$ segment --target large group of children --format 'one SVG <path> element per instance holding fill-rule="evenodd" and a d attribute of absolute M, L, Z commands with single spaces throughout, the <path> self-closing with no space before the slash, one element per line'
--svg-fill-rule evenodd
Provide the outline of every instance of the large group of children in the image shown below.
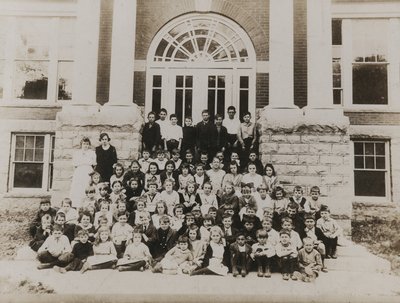
<path fill-rule="evenodd" d="M 341 230 L 336 221 L 331 218 L 329 207 L 320 203 L 320 189 L 316 185 L 311 188 L 309 197 L 305 197 L 302 186 L 295 186 L 290 196 L 281 184 L 272 164 L 262 165 L 253 148 L 249 148 L 243 160 L 243 152 L 231 148 L 227 162 L 225 151 L 217 150 L 209 162 L 210 152 L 188 150 L 182 154 L 178 147 L 166 140 L 166 150 L 143 149 L 141 158 L 133 161 L 128 169 L 118 162 L 113 164 L 113 173 L 109 179 L 102 181 L 102 175 L 95 170 L 90 173 L 90 181 L 85 185 L 84 196 L 80 201 L 64 198 L 59 209 L 52 208 L 49 201 L 42 201 L 38 213 L 30 227 L 32 238 L 30 246 L 37 254 L 39 269 L 53 268 L 60 273 L 107 268 L 115 268 L 121 271 L 150 270 L 156 273 L 199 275 L 204 274 L 231 275 L 244 277 L 254 269 L 259 277 L 271 277 L 271 272 L 281 272 L 284 280 L 313 281 L 320 271 L 328 271 L 324 265 L 324 258 L 337 258 L 336 247 Z"/>

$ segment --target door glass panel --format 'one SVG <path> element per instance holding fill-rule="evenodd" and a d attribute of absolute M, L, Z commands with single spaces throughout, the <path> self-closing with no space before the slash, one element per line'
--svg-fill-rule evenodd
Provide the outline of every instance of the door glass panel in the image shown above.
<path fill-rule="evenodd" d="M 209 89 L 208 92 L 208 109 L 210 117 L 210 121 L 211 119 L 213 121 L 215 114 L 215 90 L 213 89 Z"/>
<path fill-rule="evenodd" d="M 225 76 L 218 76 L 218 88 L 225 88 Z"/>
<path fill-rule="evenodd" d="M 184 118 L 187 117 L 192 117 L 192 90 L 186 90 L 185 93 L 185 108 L 184 110 L 185 114 L 183 118 Z M 182 126 L 184 123 L 183 119 L 182 119 Z"/>
<path fill-rule="evenodd" d="M 176 89 L 175 109 L 175 113 L 177 117 L 179 124 L 182 120 L 183 111 L 182 113 L 183 98 L 183 89 Z"/>
<path fill-rule="evenodd" d="M 176 82 L 175 105 L 175 113 L 177 116 L 179 125 L 184 125 L 184 118 L 188 116 L 192 117 L 192 110 L 193 94 L 192 90 L 193 82 L 193 76 L 185 75 L 177 75 L 176 78 Z"/>
<path fill-rule="evenodd" d="M 224 118 L 225 106 L 225 90 L 220 90 L 222 89 L 218 90 L 217 101 L 217 113 L 223 116 Z"/>

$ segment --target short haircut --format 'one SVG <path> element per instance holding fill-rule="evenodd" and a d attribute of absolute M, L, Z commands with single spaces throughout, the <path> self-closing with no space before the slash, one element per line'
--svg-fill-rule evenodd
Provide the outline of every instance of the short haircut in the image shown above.
<path fill-rule="evenodd" d="M 217 212 L 217 208 L 213 206 L 211 206 L 208 211 L 208 215 L 210 212 Z"/>
<path fill-rule="evenodd" d="M 58 224 L 54 224 L 53 227 L 53 233 L 55 231 L 59 231 L 63 232 L 63 227 L 62 226 Z"/>
<path fill-rule="evenodd" d="M 78 237 L 85 236 L 89 236 L 89 234 L 88 230 L 82 229 L 78 231 L 77 235 Z"/>
<path fill-rule="evenodd" d="M 293 224 L 293 220 L 291 218 L 287 217 L 283 217 L 281 220 L 281 224 L 286 223 L 284 222 L 288 222 L 292 224 Z"/>
<path fill-rule="evenodd" d="M 302 194 L 303 192 L 303 188 L 301 186 L 297 185 L 296 185 L 293 190 L 293 192 L 297 191 L 301 191 Z"/>
<path fill-rule="evenodd" d="M 306 244 L 306 242 L 314 244 L 312 243 L 314 243 L 313 239 L 309 237 L 305 237 L 303 240 L 303 243 Z"/>
<path fill-rule="evenodd" d="M 232 215 L 225 213 L 224 215 L 223 213 L 222 220 L 223 220 L 227 218 L 231 219 L 232 221 Z"/>
<path fill-rule="evenodd" d="M 215 116 L 215 120 L 220 119 L 218 118 L 223 118 L 223 116 L 222 115 L 217 113 Z"/>
<path fill-rule="evenodd" d="M 64 198 L 61 203 L 62 207 L 63 206 L 66 204 L 70 205 L 71 207 L 72 205 L 72 200 L 69 198 Z"/>
<path fill-rule="evenodd" d="M 317 186 L 312 186 L 310 190 L 310 193 L 315 192 L 316 192 L 320 193 L 320 188 Z"/>
<path fill-rule="evenodd" d="M 257 229 L 256 236 L 258 238 L 268 238 L 268 234 L 267 231 L 266 231 L 263 229 L 259 229 L 258 231 Z"/>
<path fill-rule="evenodd" d="M 152 111 L 148 113 L 147 117 L 150 117 L 148 116 L 152 115 L 156 116 L 156 113 L 153 111 Z"/>
<path fill-rule="evenodd" d="M 165 215 L 164 215 L 160 217 L 159 222 L 162 223 L 170 223 L 170 219 L 169 216 Z"/>
<path fill-rule="evenodd" d="M 125 212 L 118 212 L 117 217 L 118 218 L 122 216 L 124 216 L 128 217 L 128 214 Z"/>
<path fill-rule="evenodd" d="M 227 109 L 227 111 L 234 110 L 236 113 L 236 108 L 233 106 L 229 106 Z"/>
<path fill-rule="evenodd" d="M 48 200 L 41 200 L 40 203 L 40 205 L 45 204 L 50 204 L 51 206 L 51 202 Z"/>
<path fill-rule="evenodd" d="M 109 133 L 104 132 L 102 133 L 101 133 L 99 137 L 99 141 L 100 141 L 105 137 L 107 137 L 107 140 L 110 141 L 111 140 L 108 134 Z"/>
<path fill-rule="evenodd" d="M 291 234 L 290 231 L 289 231 L 286 229 L 282 229 L 279 233 L 280 236 L 284 234 L 288 235 L 290 238 Z"/>
<path fill-rule="evenodd" d="M 163 112 L 167 114 L 167 110 L 165 108 L 161 108 L 159 112 L 162 113 Z"/>
<path fill-rule="evenodd" d="M 305 213 L 304 216 L 304 221 L 308 220 L 312 220 L 315 221 L 315 218 L 313 214 Z"/>
<path fill-rule="evenodd" d="M 173 118 L 177 118 L 176 114 L 171 114 L 170 116 L 170 120 Z"/>
<path fill-rule="evenodd" d="M 201 114 L 202 112 L 202 114 L 206 113 L 209 114 L 209 111 L 207 109 L 203 109 L 205 110 L 202 110 Z"/>
<path fill-rule="evenodd" d="M 205 214 L 203 217 L 203 222 L 207 220 L 211 221 L 211 222 L 213 226 L 215 222 L 214 221 L 214 217 L 208 214 Z"/>

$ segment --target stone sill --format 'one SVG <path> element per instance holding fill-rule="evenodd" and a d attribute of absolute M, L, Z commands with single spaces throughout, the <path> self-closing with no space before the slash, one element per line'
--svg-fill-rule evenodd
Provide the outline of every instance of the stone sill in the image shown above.
<path fill-rule="evenodd" d="M 5 198 L 51 198 L 51 193 L 46 191 L 18 191 L 14 190 L 4 194 L 2 197 Z"/>
<path fill-rule="evenodd" d="M 350 107 L 344 108 L 343 107 L 344 113 L 344 114 L 351 113 L 383 113 L 400 114 L 400 109 L 398 108 L 387 107 L 383 108 L 376 107 L 367 109 L 363 108 L 359 108 L 355 107 L 354 108 Z"/>
<path fill-rule="evenodd" d="M 61 108 L 68 102 L 52 102 L 40 100 L 31 100 L 27 101 L 25 100 L 23 101 L 0 101 L 0 107 L 24 108 L 33 108 L 31 107 L 38 108 Z"/>
<path fill-rule="evenodd" d="M 387 201 L 378 202 L 376 201 L 353 201 L 352 203 L 353 207 L 373 207 L 392 208 L 396 208 L 399 206 L 398 203 Z"/>

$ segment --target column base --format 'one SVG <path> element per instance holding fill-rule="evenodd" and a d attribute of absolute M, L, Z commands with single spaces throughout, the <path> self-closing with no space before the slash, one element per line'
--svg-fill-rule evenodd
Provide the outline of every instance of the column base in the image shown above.
<path fill-rule="evenodd" d="M 125 106 L 117 105 L 110 105 L 104 106 L 96 105 L 67 105 L 57 114 L 56 121 L 56 134 L 54 156 L 54 163 L 52 200 L 57 207 L 62 199 L 69 196 L 70 186 L 74 169 L 72 163 L 72 156 L 75 150 L 80 149 L 80 141 L 83 136 L 87 136 L 91 141 L 93 150 L 99 143 L 99 136 L 101 132 L 107 132 L 111 139 L 111 143 L 117 150 L 118 161 L 122 163 L 124 167 L 128 167 L 131 161 L 138 158 L 140 150 L 141 142 L 140 129 L 143 123 L 143 119 L 141 109 L 135 104 Z"/>
<path fill-rule="evenodd" d="M 352 187 L 351 144 L 349 133 L 349 119 L 344 116 L 342 109 L 317 109 L 273 108 L 265 107 L 258 120 L 260 135 L 260 157 L 264 165 L 268 163 L 273 163 L 280 181 L 288 193 L 293 192 L 294 186 L 298 185 L 302 186 L 305 196 L 309 196 L 310 190 L 313 186 L 319 186 L 321 193 L 321 201 L 330 207 L 333 215 L 346 222 L 350 222 L 352 209 Z M 349 225 L 346 223 L 345 229 L 349 230 Z"/>

